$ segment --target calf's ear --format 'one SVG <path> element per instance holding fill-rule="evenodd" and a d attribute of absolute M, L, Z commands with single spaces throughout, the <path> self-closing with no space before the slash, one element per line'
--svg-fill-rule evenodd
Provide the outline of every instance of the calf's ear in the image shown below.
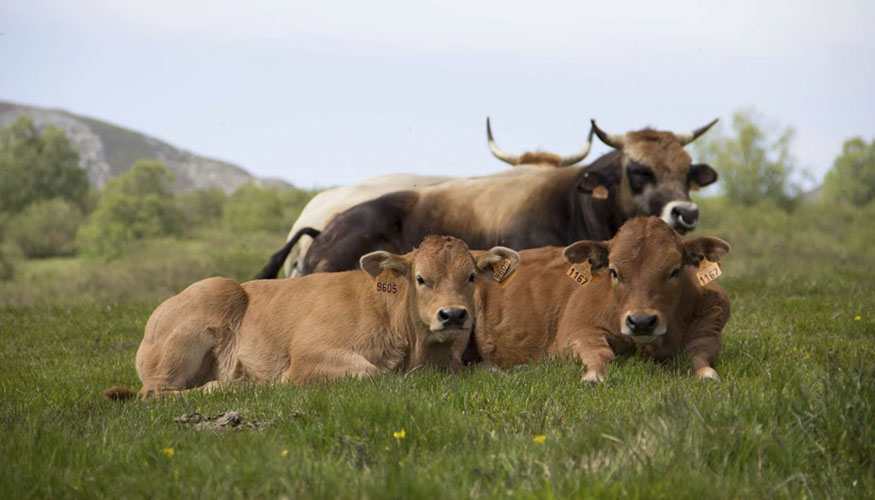
<path fill-rule="evenodd" d="M 608 255 L 608 248 L 606 244 L 602 242 L 585 240 L 576 242 L 566 247 L 563 251 L 563 258 L 568 262 L 573 264 L 583 262 L 589 259 L 592 270 L 596 270 L 607 265 Z"/>
<path fill-rule="evenodd" d="M 507 268 L 503 271 L 502 275 L 507 276 L 516 269 L 520 261 L 519 253 L 509 248 L 500 246 L 496 246 L 478 256 L 475 260 L 475 265 L 479 273 L 488 275 L 490 277 L 494 276 L 494 269 L 491 265 L 507 260 L 508 264 Z"/>
<path fill-rule="evenodd" d="M 718 174 L 708 164 L 692 164 L 689 169 L 688 178 L 690 189 L 695 190 L 713 183 L 718 179 Z"/>
<path fill-rule="evenodd" d="M 384 269 L 388 269 L 399 275 L 406 274 L 408 267 L 408 263 L 403 257 L 381 250 L 368 253 L 360 258 L 360 267 L 372 277 L 378 276 Z"/>
<path fill-rule="evenodd" d="M 726 242 L 718 238 L 710 237 L 700 237 L 687 240 L 684 244 L 685 263 L 689 265 L 698 265 L 704 257 L 712 262 L 718 262 L 730 251 L 730 245 Z"/>

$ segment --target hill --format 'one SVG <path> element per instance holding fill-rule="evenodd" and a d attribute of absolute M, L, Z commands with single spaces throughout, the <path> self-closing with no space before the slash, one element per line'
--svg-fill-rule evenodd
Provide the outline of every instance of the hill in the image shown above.
<path fill-rule="evenodd" d="M 0 101 L 0 127 L 6 127 L 21 115 L 29 115 L 39 129 L 51 124 L 63 129 L 80 153 L 80 165 L 87 170 L 91 184 L 99 188 L 110 179 L 126 172 L 137 159 L 152 158 L 160 160 L 172 170 L 176 177 L 174 189 L 180 191 L 217 187 L 227 192 L 231 192 L 248 182 L 254 181 L 263 185 L 289 187 L 289 183 L 276 179 L 259 179 L 241 167 L 227 162 L 204 157 L 171 145 L 156 138 L 122 127 L 99 120 L 74 114 L 64 110 L 43 108 Z"/>

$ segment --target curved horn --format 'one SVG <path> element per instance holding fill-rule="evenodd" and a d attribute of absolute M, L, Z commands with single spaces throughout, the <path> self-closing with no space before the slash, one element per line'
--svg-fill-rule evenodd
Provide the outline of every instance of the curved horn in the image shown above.
<path fill-rule="evenodd" d="M 487 117 L 487 126 L 488 146 L 491 153 L 500 160 L 514 166 L 518 165 L 520 161 L 520 157 L 518 156 L 511 155 L 502 151 L 495 143 L 493 137 L 489 117 Z"/>
<path fill-rule="evenodd" d="M 573 165 L 583 160 L 589 153 L 591 148 L 594 130 L 591 126 L 588 136 L 587 143 L 577 154 L 565 157 L 563 157 L 561 161 L 559 166 L 562 167 Z"/>
<path fill-rule="evenodd" d="M 688 144 L 709 130 L 712 126 L 718 122 L 719 118 L 718 118 L 705 125 L 690 132 L 684 133 L 676 133 L 674 134 L 677 139 L 681 145 L 686 145 Z"/>
<path fill-rule="evenodd" d="M 616 134 L 609 134 L 601 130 L 596 124 L 595 120 L 593 118 L 591 121 L 592 127 L 595 133 L 603 143 L 616 149 L 622 149 L 624 145 L 625 141 L 625 136 Z"/>

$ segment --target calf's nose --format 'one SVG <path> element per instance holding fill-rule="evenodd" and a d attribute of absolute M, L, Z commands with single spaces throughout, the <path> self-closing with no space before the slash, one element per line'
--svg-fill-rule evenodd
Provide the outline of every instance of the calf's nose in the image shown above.
<path fill-rule="evenodd" d="M 458 307 L 447 307 L 439 310 L 437 314 L 437 318 L 444 327 L 453 326 L 462 326 L 465 322 L 469 313 L 466 308 Z"/>
<path fill-rule="evenodd" d="M 659 319 L 657 315 L 645 314 L 628 314 L 625 320 L 633 335 L 646 335 L 652 333 L 659 323 Z"/>

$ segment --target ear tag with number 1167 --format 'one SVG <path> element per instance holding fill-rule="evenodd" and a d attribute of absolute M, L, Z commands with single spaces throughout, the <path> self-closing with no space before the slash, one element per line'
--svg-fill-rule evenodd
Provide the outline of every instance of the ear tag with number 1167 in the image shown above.
<path fill-rule="evenodd" d="M 707 258 L 703 258 L 700 262 L 696 273 L 698 282 L 701 286 L 705 286 L 712 281 L 716 280 L 722 273 L 719 263 L 711 262 Z"/>
<path fill-rule="evenodd" d="M 588 260 L 583 262 L 572 264 L 566 273 L 568 277 L 580 285 L 584 285 L 592 279 L 591 269 L 591 265 Z"/>

